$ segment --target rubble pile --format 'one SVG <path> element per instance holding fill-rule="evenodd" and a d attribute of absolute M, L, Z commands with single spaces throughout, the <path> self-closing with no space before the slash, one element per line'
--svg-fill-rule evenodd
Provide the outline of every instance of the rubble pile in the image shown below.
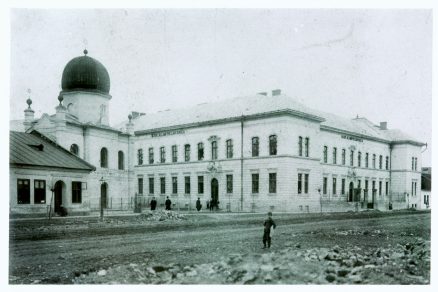
<path fill-rule="evenodd" d="M 143 213 L 137 217 L 140 221 L 144 220 L 151 221 L 176 221 L 185 220 L 186 216 L 173 211 L 148 211 L 147 213 Z"/>

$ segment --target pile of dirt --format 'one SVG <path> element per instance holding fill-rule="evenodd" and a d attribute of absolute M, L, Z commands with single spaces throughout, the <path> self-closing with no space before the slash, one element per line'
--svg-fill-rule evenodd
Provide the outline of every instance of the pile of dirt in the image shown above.
<path fill-rule="evenodd" d="M 138 216 L 137 218 L 138 220 L 155 221 L 176 221 L 185 220 L 186 216 L 174 211 L 148 211 L 147 213 L 143 213 Z"/>
<path fill-rule="evenodd" d="M 72 281 L 77 284 L 98 283 L 127 284 L 196 284 L 200 283 L 217 284 L 311 284 L 379 284 L 426 284 L 430 282 L 430 243 L 419 238 L 414 241 L 392 247 L 374 249 L 365 251 L 358 247 L 342 247 L 301 249 L 301 245 L 297 244 L 277 251 L 267 250 L 261 254 L 232 254 L 216 262 L 196 265 L 184 266 L 176 264 L 167 265 L 148 263 L 132 263 L 128 265 L 117 265 L 107 269 L 80 275 Z"/>

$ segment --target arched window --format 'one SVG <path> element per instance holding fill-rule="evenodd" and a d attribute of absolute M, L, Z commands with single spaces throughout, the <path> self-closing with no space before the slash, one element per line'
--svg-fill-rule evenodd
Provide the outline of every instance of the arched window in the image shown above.
<path fill-rule="evenodd" d="M 119 151 L 118 154 L 118 169 L 120 170 L 124 170 L 124 155 L 123 151 Z"/>
<path fill-rule="evenodd" d="M 72 144 L 70 148 L 70 152 L 76 155 L 79 155 L 79 148 L 77 144 Z"/>
<path fill-rule="evenodd" d="M 256 157 L 259 156 L 259 138 L 257 137 L 253 137 L 252 140 L 252 157 Z"/>
<path fill-rule="evenodd" d="M 101 149 L 100 154 L 100 166 L 103 168 L 108 168 L 108 151 L 105 147 Z"/>
<path fill-rule="evenodd" d="M 217 141 L 212 141 L 211 144 L 211 151 L 212 155 L 210 156 L 212 156 L 212 160 L 216 160 L 217 158 Z"/>
<path fill-rule="evenodd" d="M 273 135 L 269 136 L 269 154 L 272 155 L 276 155 L 277 153 L 277 137 L 276 135 Z"/>

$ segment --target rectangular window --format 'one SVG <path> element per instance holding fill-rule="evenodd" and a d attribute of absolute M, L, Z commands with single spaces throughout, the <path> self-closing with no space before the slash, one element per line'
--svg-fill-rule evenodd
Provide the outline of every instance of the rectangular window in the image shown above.
<path fill-rule="evenodd" d="M 200 161 L 204 159 L 204 145 L 201 141 L 201 143 L 198 143 L 198 160 Z"/>
<path fill-rule="evenodd" d="M 149 148 L 149 164 L 153 164 L 154 162 L 154 153 L 153 148 Z"/>
<path fill-rule="evenodd" d="M 272 135 L 270 136 L 269 137 L 269 154 L 272 155 L 277 155 L 277 137 L 276 135 Z"/>
<path fill-rule="evenodd" d="M 190 183 L 190 176 L 185 176 L 185 194 L 190 194 L 191 190 L 189 189 L 191 188 Z"/>
<path fill-rule="evenodd" d="M 81 203 L 82 199 L 82 192 L 81 194 L 82 188 L 82 183 L 77 181 L 73 181 L 72 184 L 72 203 Z"/>
<path fill-rule="evenodd" d="M 172 148 L 172 161 L 173 163 L 177 162 L 178 157 L 177 152 L 177 145 L 173 145 Z"/>
<path fill-rule="evenodd" d="M 389 183 L 387 182 L 385 182 L 385 195 L 387 196 L 389 192 Z"/>
<path fill-rule="evenodd" d="M 385 169 L 388 170 L 389 170 L 389 158 L 390 157 L 386 156 L 385 165 Z"/>
<path fill-rule="evenodd" d="M 309 178 L 309 174 L 304 174 L 304 193 L 307 194 L 308 194 Z"/>
<path fill-rule="evenodd" d="M 28 179 L 17 179 L 17 203 L 20 204 L 30 204 L 30 180 Z"/>
<path fill-rule="evenodd" d="M 376 154 L 373 154 L 372 163 L 372 168 L 374 168 L 375 170 L 376 166 Z"/>
<path fill-rule="evenodd" d="M 37 204 L 43 204 L 45 203 L 46 191 L 46 187 L 45 180 L 34 180 L 34 203 Z"/>
<path fill-rule="evenodd" d="M 383 158 L 381 154 L 379 157 L 379 169 L 382 169 L 383 165 L 382 167 L 383 162 Z"/>
<path fill-rule="evenodd" d="M 333 158 L 333 164 L 337 164 L 337 149 L 335 146 L 333 149 L 333 156 L 332 154 Z"/>
<path fill-rule="evenodd" d="M 342 158 L 341 156 L 342 161 L 342 165 L 345 165 L 346 163 L 346 150 L 344 149 L 342 149 Z"/>
<path fill-rule="evenodd" d="M 302 192 L 302 175 L 300 172 L 298 175 L 298 194 L 301 194 Z"/>
<path fill-rule="evenodd" d="M 217 141 L 212 141 L 211 144 L 211 159 L 213 160 L 217 160 L 218 157 L 217 152 Z"/>
<path fill-rule="evenodd" d="M 357 163 L 358 167 L 361 167 L 361 153 L 359 150 L 358 155 L 358 159 Z"/>
<path fill-rule="evenodd" d="M 327 163 L 328 159 L 328 155 L 327 150 L 328 152 L 328 147 L 326 146 L 324 146 L 323 151 L 323 163 Z"/>
<path fill-rule="evenodd" d="M 372 181 L 372 191 L 374 195 L 376 191 L 376 182 L 374 181 Z"/>
<path fill-rule="evenodd" d="M 149 179 L 149 192 L 150 194 L 154 194 L 154 179 L 155 178 L 151 177 Z"/>
<path fill-rule="evenodd" d="M 369 153 L 366 153 L 365 158 L 365 168 L 368 168 L 369 166 Z"/>
<path fill-rule="evenodd" d="M 298 154 L 299 156 L 303 156 L 303 139 L 300 135 L 299 137 L 298 144 Z"/>
<path fill-rule="evenodd" d="M 226 184 L 227 193 L 233 193 L 233 175 L 226 175 L 226 179 L 227 185 Z"/>
<path fill-rule="evenodd" d="M 143 194 L 143 178 L 138 178 L 138 194 L 141 195 Z"/>
<path fill-rule="evenodd" d="M 253 173 L 252 176 L 252 193 L 259 193 L 259 174 L 257 173 Z"/>
<path fill-rule="evenodd" d="M 361 180 L 358 180 L 358 183 L 357 188 L 359 188 L 360 190 L 361 186 Z"/>
<path fill-rule="evenodd" d="M 415 163 L 414 167 L 415 165 L 414 170 L 417 171 L 417 158 L 415 158 Z"/>
<path fill-rule="evenodd" d="M 203 194 L 204 192 L 204 177 L 202 176 L 198 176 L 198 192 L 199 194 Z"/>
<path fill-rule="evenodd" d="M 336 194 L 336 178 L 333 178 L 332 193 L 335 194 Z"/>
<path fill-rule="evenodd" d="M 345 179 L 341 179 L 341 194 L 344 195 L 345 193 Z"/>
<path fill-rule="evenodd" d="M 327 194 L 327 177 L 324 177 L 323 180 L 323 194 Z"/>
<path fill-rule="evenodd" d="M 177 177 L 172 177 L 172 192 L 173 194 L 177 194 L 178 192 L 178 182 Z"/>
<path fill-rule="evenodd" d="M 414 170 L 414 157 L 412 157 L 412 161 L 411 170 Z"/>
<path fill-rule="evenodd" d="M 233 144 L 231 139 L 227 140 L 226 141 L 226 157 L 229 158 L 233 158 Z"/>
<path fill-rule="evenodd" d="M 276 173 L 269 173 L 269 193 L 276 193 L 276 184 L 277 180 L 276 179 Z"/>
<path fill-rule="evenodd" d="M 382 181 L 379 181 L 379 196 L 383 195 L 382 194 Z"/>
<path fill-rule="evenodd" d="M 165 163 L 165 147 L 163 146 L 161 147 L 160 148 L 160 161 L 161 163 Z"/>
<path fill-rule="evenodd" d="M 305 139 L 305 157 L 309 157 L 309 139 L 307 136 Z"/>
<path fill-rule="evenodd" d="M 137 157 L 138 159 L 138 165 L 142 165 L 143 163 L 143 149 L 138 149 Z"/>
<path fill-rule="evenodd" d="M 368 194 L 368 187 L 369 183 L 368 185 L 368 180 L 365 180 L 365 183 L 364 194 Z"/>
<path fill-rule="evenodd" d="M 165 177 L 160 177 L 160 192 L 161 194 L 165 194 L 166 192 L 166 190 Z"/>
<path fill-rule="evenodd" d="M 350 166 L 354 166 L 354 150 L 350 150 Z"/>
<path fill-rule="evenodd" d="M 185 160 L 186 162 L 190 161 L 190 145 L 188 144 L 187 143 L 184 147 L 184 154 Z"/>
<path fill-rule="evenodd" d="M 257 137 L 253 137 L 252 140 L 252 157 L 258 157 L 259 155 L 259 138 Z"/>

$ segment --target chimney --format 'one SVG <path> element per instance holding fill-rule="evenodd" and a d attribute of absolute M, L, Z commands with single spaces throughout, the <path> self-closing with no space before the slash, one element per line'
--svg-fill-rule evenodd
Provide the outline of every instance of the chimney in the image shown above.
<path fill-rule="evenodd" d="M 387 130 L 387 122 L 386 121 L 384 122 L 380 122 L 380 129 L 383 130 Z"/>
<path fill-rule="evenodd" d="M 276 90 L 272 90 L 272 96 L 276 96 L 281 95 L 281 89 L 274 89 Z"/>
<path fill-rule="evenodd" d="M 28 108 L 24 110 L 25 116 L 24 123 L 23 121 L 24 126 L 24 130 L 27 131 L 32 125 L 33 120 L 34 122 L 34 112 L 31 108 L 32 101 L 29 97 L 26 102 L 28 104 Z"/>
<path fill-rule="evenodd" d="M 260 93 L 256 93 L 259 95 L 267 96 L 267 92 L 258 92 Z"/>

